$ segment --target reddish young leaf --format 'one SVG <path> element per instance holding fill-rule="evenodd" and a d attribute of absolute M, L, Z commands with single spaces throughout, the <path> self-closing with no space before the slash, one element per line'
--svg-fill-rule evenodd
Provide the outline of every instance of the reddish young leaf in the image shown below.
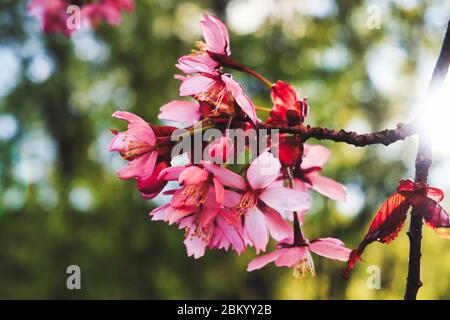
<path fill-rule="evenodd" d="M 361 256 L 366 246 L 375 241 L 383 243 L 389 243 L 397 236 L 405 221 L 408 208 L 409 208 L 410 204 L 406 196 L 399 193 L 393 193 L 383 204 L 377 213 L 371 224 L 367 233 L 363 240 L 360 244 L 357 249 L 351 252 L 344 275 L 345 279 L 349 277 L 349 273 L 354 267 L 358 260 L 361 260 Z"/>
<path fill-rule="evenodd" d="M 435 231 L 440 235 L 450 238 L 450 234 L 446 232 L 441 232 L 440 228 L 450 228 L 450 217 L 446 211 L 434 200 L 421 195 L 416 195 L 411 198 L 411 203 L 419 214 L 423 217 L 427 225 Z"/>

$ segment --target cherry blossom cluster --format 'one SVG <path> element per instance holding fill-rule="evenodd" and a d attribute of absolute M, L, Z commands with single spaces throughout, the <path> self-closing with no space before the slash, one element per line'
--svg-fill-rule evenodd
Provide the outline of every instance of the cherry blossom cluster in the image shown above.
<path fill-rule="evenodd" d="M 82 27 L 94 28 L 104 21 L 112 25 L 118 25 L 122 20 L 122 11 L 126 10 L 130 12 L 134 10 L 134 0 L 31 0 L 27 7 L 30 14 L 38 18 L 40 22 L 42 30 L 47 34 L 54 33 L 61 33 L 69 37 L 78 29 Z M 70 10 L 75 8 L 78 10 Z"/>
<path fill-rule="evenodd" d="M 159 119 L 179 124 L 175 126 L 151 124 L 134 114 L 124 111 L 114 112 L 113 117 L 127 121 L 127 130 L 120 132 L 112 129 L 114 136 L 109 146 L 110 151 L 118 152 L 128 163 L 117 172 L 118 178 L 136 180 L 138 190 L 144 199 L 152 199 L 161 193 L 170 196 L 169 202 L 149 213 L 153 221 L 163 221 L 184 230 L 187 254 L 196 258 L 202 257 L 207 249 L 233 250 L 239 255 L 251 247 L 259 254 L 267 250 L 271 237 L 276 243 L 275 250 L 257 257 L 248 264 L 248 271 L 258 269 L 271 262 L 279 267 L 284 266 L 293 268 L 295 276 L 315 271 L 310 251 L 333 260 L 348 261 L 351 250 L 345 247 L 342 241 L 330 237 L 308 240 L 302 232 L 302 225 L 311 206 L 310 189 L 314 190 L 333 200 L 342 201 L 346 199 L 345 187 L 332 179 L 322 176 L 320 172 L 331 153 L 324 146 L 305 144 L 297 134 L 279 133 L 269 139 L 268 143 L 255 154 L 249 153 L 250 140 L 244 143 L 244 151 L 236 147 L 236 141 L 228 137 L 231 130 L 257 131 L 270 126 L 287 128 L 303 124 L 308 114 L 308 100 L 301 98 L 290 84 L 280 81 L 273 83 L 258 73 L 231 59 L 229 36 L 226 26 L 216 18 L 205 13 L 200 23 L 204 41 L 196 43 L 196 48 L 191 54 L 180 57 L 176 66 L 182 73 L 175 76 L 180 82 L 179 95 L 186 100 L 173 100 L 160 108 Z M 173 165 L 173 151 L 178 142 L 172 138 L 179 128 L 186 128 L 184 138 L 193 139 L 201 127 L 200 133 L 210 129 L 218 130 L 224 134 L 222 138 L 203 142 L 199 149 L 195 147 L 186 151 L 188 161 L 183 165 Z M 242 86 L 224 69 L 243 71 L 263 82 L 271 91 L 272 108 L 256 107 Z M 194 162 L 194 152 L 205 152 L 214 158 L 224 161 L 212 161 L 210 156 Z M 258 118 L 256 110 L 266 112 L 265 121 Z M 230 158 L 245 159 L 236 165 Z M 177 187 L 169 188 L 174 183 Z"/>

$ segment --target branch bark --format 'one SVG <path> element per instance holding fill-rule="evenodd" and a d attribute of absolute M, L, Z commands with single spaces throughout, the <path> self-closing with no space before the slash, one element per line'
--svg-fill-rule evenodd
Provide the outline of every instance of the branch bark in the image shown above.
<path fill-rule="evenodd" d="M 267 125 L 263 128 L 268 129 L 274 129 L 279 130 L 280 133 L 288 133 L 300 135 L 304 142 L 310 138 L 313 138 L 321 140 L 331 140 L 335 142 L 342 142 L 359 147 L 375 144 L 382 144 L 387 146 L 399 140 L 403 140 L 412 135 L 418 133 L 418 126 L 414 123 L 409 124 L 398 124 L 396 129 L 386 129 L 384 130 L 366 134 L 360 134 L 356 132 L 350 131 L 323 128 L 319 127 L 313 127 L 302 125 L 290 127 L 279 127 Z"/>
<path fill-rule="evenodd" d="M 421 251 L 422 229 L 422 217 L 413 209 L 411 213 L 411 220 L 408 235 L 410 243 L 407 283 L 404 298 L 407 300 L 415 300 L 417 296 L 418 291 L 423 284 L 420 278 L 421 264 Z M 429 98 L 435 91 L 439 89 L 444 81 L 449 69 L 450 61 L 450 20 L 449 22 L 441 51 L 432 75 L 428 91 Z M 419 132 L 419 143 L 415 166 L 416 171 L 415 178 L 416 182 L 427 182 L 429 170 L 432 163 L 432 159 L 431 140 L 426 131 Z"/>

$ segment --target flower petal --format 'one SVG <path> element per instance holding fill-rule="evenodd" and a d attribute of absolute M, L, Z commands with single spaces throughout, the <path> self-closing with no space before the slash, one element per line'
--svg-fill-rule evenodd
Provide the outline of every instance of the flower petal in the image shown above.
<path fill-rule="evenodd" d="M 129 162 L 123 167 L 117 171 L 117 176 L 121 179 L 129 179 L 137 177 L 144 178 L 149 177 L 153 173 L 157 158 L 158 155 L 157 152 L 150 152 L 152 153 L 147 153 Z"/>
<path fill-rule="evenodd" d="M 329 149 L 321 145 L 311 145 L 305 144 L 304 147 L 304 155 L 301 166 L 303 169 L 307 169 L 313 167 L 323 167 L 324 163 L 329 159 L 330 153 Z"/>
<path fill-rule="evenodd" d="M 271 208 L 267 207 L 264 210 L 266 220 L 270 235 L 276 240 L 279 241 L 288 237 L 293 234 L 292 228 L 287 222 L 281 215 L 281 214 Z"/>
<path fill-rule="evenodd" d="M 254 246 L 257 254 L 261 251 L 265 251 L 269 240 L 269 237 L 266 222 L 264 215 L 257 207 L 255 207 L 248 209 L 247 214 L 245 218 L 245 227 L 248 236 L 251 242 Z"/>
<path fill-rule="evenodd" d="M 207 180 L 209 175 L 208 172 L 196 166 L 189 166 L 181 172 L 179 176 L 178 181 L 180 184 L 189 185 L 196 184 Z"/>
<path fill-rule="evenodd" d="M 325 238 L 319 239 L 311 242 L 309 246 L 310 250 L 317 254 L 327 258 L 333 259 L 341 261 L 348 261 L 351 250 L 343 246 L 343 244 L 340 240 L 331 238 Z"/>
<path fill-rule="evenodd" d="M 231 54 L 229 47 L 229 37 L 228 32 L 224 24 L 218 19 L 205 13 L 203 16 L 203 20 L 200 22 L 202 31 L 206 44 L 206 49 L 207 51 L 221 55 L 227 56 Z"/>
<path fill-rule="evenodd" d="M 246 270 L 250 272 L 259 269 L 263 267 L 269 263 L 274 261 L 279 258 L 279 256 L 284 254 L 287 249 L 286 248 L 284 249 L 279 249 L 274 251 L 257 257 L 250 262 Z"/>
<path fill-rule="evenodd" d="M 285 187 L 272 187 L 267 189 L 261 194 L 260 193 L 259 199 L 266 203 L 267 205 L 276 210 L 286 211 L 301 211 L 306 210 L 310 208 L 310 198 L 308 193 L 292 189 Z"/>
<path fill-rule="evenodd" d="M 267 187 L 276 180 L 280 173 L 281 164 L 278 159 L 268 152 L 264 152 L 255 159 L 253 161 L 247 171 L 247 179 L 254 190 L 263 189 Z"/>
<path fill-rule="evenodd" d="M 327 197 L 334 200 L 341 201 L 346 201 L 347 193 L 346 188 L 341 184 L 329 178 L 321 176 L 317 171 L 308 175 L 308 177 L 312 183 L 312 188 Z"/>
<path fill-rule="evenodd" d="M 195 76 L 189 77 L 184 80 L 180 86 L 179 92 L 180 96 L 190 96 L 202 93 L 206 91 L 210 86 L 214 84 L 216 80 L 210 77 L 199 75 L 200 76 Z"/>
<path fill-rule="evenodd" d="M 251 120 L 255 123 L 257 122 L 256 109 L 254 105 L 250 99 L 246 94 L 244 90 L 241 85 L 230 77 L 226 75 L 222 75 L 221 78 L 225 84 L 227 91 L 229 91 L 243 111 L 248 115 Z"/>
<path fill-rule="evenodd" d="M 201 114 L 199 108 L 199 104 L 196 102 L 175 100 L 166 104 L 160 108 L 160 114 L 158 115 L 158 119 L 184 123 L 188 125 L 192 125 L 201 118 Z"/>
<path fill-rule="evenodd" d="M 233 172 L 215 164 L 210 163 L 202 160 L 202 164 L 204 169 L 213 174 L 223 185 L 241 190 L 245 190 L 246 186 L 244 179 L 239 175 Z"/>
<path fill-rule="evenodd" d="M 289 268 L 294 266 L 298 263 L 302 261 L 305 256 L 306 252 L 307 254 L 307 249 L 306 245 L 301 247 L 293 247 L 286 249 L 286 251 L 276 259 L 275 264 L 278 267 L 284 266 L 289 267 Z"/>

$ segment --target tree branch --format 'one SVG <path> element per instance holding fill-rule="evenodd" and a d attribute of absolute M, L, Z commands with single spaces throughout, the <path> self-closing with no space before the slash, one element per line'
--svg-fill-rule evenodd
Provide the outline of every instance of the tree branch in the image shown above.
<path fill-rule="evenodd" d="M 407 300 L 415 300 L 417 296 L 418 291 L 422 285 L 420 278 L 421 262 L 422 219 L 422 218 L 414 208 L 411 213 L 411 220 L 408 235 L 410 242 L 410 246 L 408 270 L 407 283 L 404 298 Z M 431 79 L 428 91 L 428 98 L 437 90 L 438 90 L 444 81 L 449 69 L 450 61 L 450 20 L 449 22 L 442 48 Z M 431 140 L 426 132 L 419 132 L 419 143 L 415 166 L 416 171 L 415 178 L 416 182 L 427 182 L 429 170 L 432 162 Z"/>
<path fill-rule="evenodd" d="M 331 140 L 337 142 L 342 142 L 359 147 L 375 144 L 382 144 L 386 146 L 400 140 L 403 140 L 412 135 L 413 135 L 419 132 L 415 123 L 411 123 L 409 124 L 398 124 L 396 129 L 386 129 L 384 130 L 366 134 L 360 134 L 356 132 L 350 131 L 323 128 L 319 127 L 313 127 L 302 125 L 290 127 L 279 127 L 267 125 L 263 128 L 271 130 L 276 129 L 281 133 L 288 133 L 300 135 L 304 142 L 310 138 L 313 138 L 321 140 Z"/>

